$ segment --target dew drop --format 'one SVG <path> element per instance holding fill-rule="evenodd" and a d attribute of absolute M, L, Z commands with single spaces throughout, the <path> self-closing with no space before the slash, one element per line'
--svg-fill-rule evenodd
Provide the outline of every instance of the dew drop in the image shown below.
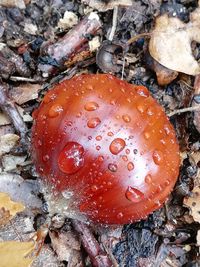
<path fill-rule="evenodd" d="M 66 125 L 70 127 L 71 125 L 72 127 L 72 122 L 71 121 L 67 121 Z"/>
<path fill-rule="evenodd" d="M 123 161 L 127 162 L 128 160 L 127 156 L 125 155 L 122 156 Z"/>
<path fill-rule="evenodd" d="M 92 185 L 91 187 L 91 191 L 96 192 L 98 190 L 98 186 L 96 185 Z"/>
<path fill-rule="evenodd" d="M 145 97 L 149 97 L 149 92 L 146 88 L 141 86 L 142 87 L 138 87 L 136 90 L 138 95 L 139 94 L 141 96 Z"/>
<path fill-rule="evenodd" d="M 76 142 L 68 142 L 60 153 L 58 159 L 58 165 L 61 171 L 68 174 L 72 174 L 77 172 L 84 164 L 84 150 L 83 146 Z"/>
<path fill-rule="evenodd" d="M 125 114 L 126 115 L 122 115 L 122 120 L 123 118 L 124 122 L 129 123 L 131 121 L 131 117 L 129 115 Z"/>
<path fill-rule="evenodd" d="M 87 102 L 84 107 L 86 111 L 94 111 L 98 109 L 99 107 L 99 105 L 95 102 Z"/>
<path fill-rule="evenodd" d="M 121 212 L 120 211 L 117 215 L 117 219 L 119 219 L 123 218 L 123 213 Z"/>
<path fill-rule="evenodd" d="M 96 150 L 99 151 L 101 148 L 101 146 L 96 146 Z"/>
<path fill-rule="evenodd" d="M 115 138 L 117 139 L 114 139 L 111 143 L 109 148 L 111 153 L 115 155 L 116 155 L 121 152 L 124 148 L 126 144 L 124 140 L 120 138 Z"/>
<path fill-rule="evenodd" d="M 108 132 L 107 135 L 109 136 L 113 136 L 114 135 L 113 132 Z"/>
<path fill-rule="evenodd" d="M 152 107 L 149 107 L 147 110 L 147 115 L 152 116 L 154 113 L 154 111 Z"/>
<path fill-rule="evenodd" d="M 63 107 L 62 106 L 58 104 L 55 104 L 50 107 L 52 108 L 50 108 L 48 113 L 49 117 L 53 118 L 58 116 L 63 110 Z"/>
<path fill-rule="evenodd" d="M 154 162 L 156 165 L 160 165 L 162 163 L 163 159 L 163 153 L 161 151 L 155 150 L 153 153 L 153 158 Z"/>
<path fill-rule="evenodd" d="M 152 176 L 149 174 L 148 173 L 145 177 L 145 183 L 150 184 L 152 183 Z"/>
<path fill-rule="evenodd" d="M 39 147 L 43 146 L 42 145 L 42 141 L 39 139 L 37 142 Z"/>
<path fill-rule="evenodd" d="M 103 156 L 99 156 L 98 159 L 99 162 L 103 162 L 104 161 L 104 157 Z"/>
<path fill-rule="evenodd" d="M 95 140 L 96 139 L 98 141 L 99 141 L 103 138 L 101 137 L 103 136 L 100 135 L 96 136 Z"/>
<path fill-rule="evenodd" d="M 144 194 L 139 190 L 133 187 L 129 186 L 128 187 L 125 194 L 126 198 L 130 201 L 135 203 L 139 202 L 144 198 Z"/>
<path fill-rule="evenodd" d="M 125 150 L 126 154 L 130 154 L 130 149 L 127 149 Z"/>
<path fill-rule="evenodd" d="M 164 125 L 164 130 L 167 136 L 168 135 L 170 134 L 170 127 L 169 129 L 168 125 Z"/>
<path fill-rule="evenodd" d="M 87 126 L 90 128 L 94 128 L 98 126 L 101 122 L 101 120 L 97 117 L 93 118 L 92 118 L 88 121 Z"/>
<path fill-rule="evenodd" d="M 145 107 L 143 105 L 139 104 L 137 106 L 137 110 L 141 113 L 143 113 L 145 111 Z"/>
<path fill-rule="evenodd" d="M 144 137 L 147 141 L 150 137 L 150 133 L 146 131 L 145 133 L 144 131 Z"/>
<path fill-rule="evenodd" d="M 43 102 L 46 104 L 50 102 L 55 99 L 56 99 L 57 95 L 54 93 L 50 94 L 48 94 L 44 97 Z"/>
<path fill-rule="evenodd" d="M 131 162 L 130 161 L 127 165 L 127 167 L 128 171 L 132 171 L 134 168 L 134 164 Z"/>
<path fill-rule="evenodd" d="M 116 100 L 112 99 L 110 102 L 111 105 L 116 105 Z"/>
<path fill-rule="evenodd" d="M 43 156 L 43 161 L 46 162 L 49 160 L 49 154 L 48 156 L 47 154 Z"/>
<path fill-rule="evenodd" d="M 117 165 L 115 164 L 110 163 L 109 165 L 108 163 L 108 169 L 112 172 L 116 172 L 117 170 Z"/>

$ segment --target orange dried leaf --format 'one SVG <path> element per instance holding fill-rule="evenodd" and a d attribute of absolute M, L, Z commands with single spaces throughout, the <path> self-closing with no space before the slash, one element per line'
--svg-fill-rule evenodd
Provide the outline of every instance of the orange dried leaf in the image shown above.
<path fill-rule="evenodd" d="M 34 258 L 30 255 L 32 251 L 33 253 L 34 247 L 34 242 L 25 242 L 11 241 L 8 241 L 4 242 L 0 242 L 0 257 L 1 261 L 0 266 L 3 267 L 26 267 L 30 266 Z"/>
<path fill-rule="evenodd" d="M 9 212 L 11 216 L 11 218 L 13 217 L 19 212 L 23 211 L 25 208 L 23 204 L 21 203 L 15 202 L 11 200 L 9 195 L 5 193 L 1 193 L 0 191 L 0 209 L 4 209 L 5 211 L 9 211 Z"/>

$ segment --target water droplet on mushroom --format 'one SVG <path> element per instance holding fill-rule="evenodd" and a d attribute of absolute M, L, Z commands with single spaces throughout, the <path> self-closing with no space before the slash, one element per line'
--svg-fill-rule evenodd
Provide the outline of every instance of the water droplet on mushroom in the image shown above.
<path fill-rule="evenodd" d="M 97 117 L 93 118 L 92 118 L 88 121 L 87 126 L 90 128 L 94 128 L 98 126 L 101 122 L 101 120 Z"/>
<path fill-rule="evenodd" d="M 141 113 L 143 113 L 145 111 L 145 107 L 143 105 L 139 104 L 137 106 L 137 110 Z"/>
<path fill-rule="evenodd" d="M 96 146 L 96 150 L 98 150 L 98 152 L 101 148 L 101 146 Z"/>
<path fill-rule="evenodd" d="M 122 115 L 122 120 L 123 118 L 124 122 L 129 123 L 131 121 L 131 117 L 129 115 L 125 114 L 126 115 Z"/>
<path fill-rule="evenodd" d="M 126 148 L 128 149 L 125 150 L 126 154 L 130 154 L 130 149 Z"/>
<path fill-rule="evenodd" d="M 142 87 L 138 87 L 136 90 L 138 95 L 139 94 L 141 96 L 145 97 L 149 97 L 149 92 L 146 88 L 141 86 Z"/>
<path fill-rule="evenodd" d="M 91 187 L 91 191 L 96 192 L 98 190 L 98 186 L 96 185 L 92 185 Z"/>
<path fill-rule="evenodd" d="M 153 153 L 153 158 L 154 162 L 156 165 L 160 165 L 162 163 L 163 159 L 163 153 L 161 151 L 157 150 L 156 149 Z"/>
<path fill-rule="evenodd" d="M 117 170 L 117 165 L 115 164 L 110 163 L 109 165 L 108 163 L 108 169 L 112 172 L 116 172 Z"/>
<path fill-rule="evenodd" d="M 109 136 L 113 136 L 114 135 L 113 132 L 108 132 L 107 135 Z"/>
<path fill-rule="evenodd" d="M 98 159 L 99 162 L 103 162 L 104 161 L 104 157 L 103 156 L 99 156 Z"/>
<path fill-rule="evenodd" d="M 136 203 L 140 201 L 144 198 L 144 194 L 139 190 L 133 187 L 129 186 L 128 187 L 125 194 L 126 198 L 130 201 Z"/>
<path fill-rule="evenodd" d="M 154 113 L 154 111 L 152 107 L 149 107 L 147 110 L 147 114 L 150 116 L 152 116 Z"/>
<path fill-rule="evenodd" d="M 150 133 L 146 131 L 144 133 L 144 137 L 147 141 L 150 137 Z"/>
<path fill-rule="evenodd" d="M 123 213 L 121 212 L 120 211 L 117 215 L 117 219 L 119 219 L 123 218 Z"/>
<path fill-rule="evenodd" d="M 66 125 L 68 126 L 72 126 L 72 122 L 71 121 L 67 121 Z"/>
<path fill-rule="evenodd" d="M 111 105 L 116 105 L 116 100 L 112 99 L 110 102 Z"/>
<path fill-rule="evenodd" d="M 111 143 L 109 148 L 111 153 L 115 155 L 116 155 L 121 152 L 124 148 L 126 144 L 124 140 L 120 138 L 115 138 L 117 139 L 114 139 Z"/>
<path fill-rule="evenodd" d="M 103 138 L 101 137 L 103 136 L 100 135 L 96 136 L 95 140 L 96 139 L 98 141 L 99 141 Z"/>
<path fill-rule="evenodd" d="M 134 164 L 131 162 L 130 161 L 127 165 L 127 169 L 130 171 L 132 171 L 134 168 Z"/>
<path fill-rule="evenodd" d="M 170 127 L 169 129 L 168 125 L 164 125 L 164 130 L 167 136 L 168 135 L 170 134 Z"/>
<path fill-rule="evenodd" d="M 86 109 L 84 110 L 90 111 L 94 111 L 99 108 L 99 105 L 95 102 L 87 102 L 84 107 Z"/>
<path fill-rule="evenodd" d="M 122 156 L 123 161 L 127 162 L 128 161 L 128 157 L 125 155 Z"/>
<path fill-rule="evenodd" d="M 43 156 L 43 161 L 46 162 L 49 160 L 49 155 L 47 154 Z"/>
<path fill-rule="evenodd" d="M 152 183 L 152 176 L 149 174 L 148 173 L 145 177 L 145 183 L 150 184 Z"/>
<path fill-rule="evenodd" d="M 50 108 L 48 113 L 49 117 L 53 118 L 58 116 L 63 110 L 63 107 L 62 106 L 58 104 L 55 104 L 50 107 L 52 108 Z"/>
<path fill-rule="evenodd" d="M 43 146 L 42 145 L 42 142 L 39 138 L 37 142 L 39 147 Z"/>
<path fill-rule="evenodd" d="M 58 160 L 58 165 L 61 171 L 68 174 L 72 174 L 78 171 L 84 164 L 84 150 L 83 146 L 76 142 L 68 142 L 62 150 L 59 155 Z"/>

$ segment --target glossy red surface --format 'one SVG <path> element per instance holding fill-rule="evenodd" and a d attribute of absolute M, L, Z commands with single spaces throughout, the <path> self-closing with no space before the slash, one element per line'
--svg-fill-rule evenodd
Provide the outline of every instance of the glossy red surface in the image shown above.
<path fill-rule="evenodd" d="M 123 224 L 139 220 L 146 217 L 150 213 L 161 206 L 172 190 L 178 176 L 180 159 L 179 152 L 174 130 L 162 108 L 150 95 L 148 90 L 142 86 L 135 86 L 107 74 L 98 74 L 96 75 L 82 75 L 63 82 L 48 92 L 44 98 L 39 108 L 34 114 L 35 120 L 32 133 L 33 158 L 38 172 L 52 187 L 55 192 L 61 192 L 68 189 L 74 193 L 73 198 L 73 204 L 90 219 L 97 222 L 112 224 Z"/>

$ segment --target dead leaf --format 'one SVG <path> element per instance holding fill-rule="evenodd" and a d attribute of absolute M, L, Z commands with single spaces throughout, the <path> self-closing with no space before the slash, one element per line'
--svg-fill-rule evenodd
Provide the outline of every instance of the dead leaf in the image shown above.
<path fill-rule="evenodd" d="M 101 12 L 105 12 L 105 11 L 113 9 L 116 6 L 123 6 L 121 7 L 131 6 L 132 4 L 132 0 L 115 0 L 107 1 L 91 0 L 82 0 L 81 2 L 85 4 L 86 4 L 92 8 L 97 10 Z"/>
<path fill-rule="evenodd" d="M 195 59 L 192 53 L 191 42 L 193 41 L 200 42 L 200 8 L 197 8 L 190 16 L 190 20 L 187 24 L 178 19 L 174 17 L 170 17 L 166 14 L 163 15 L 157 18 L 155 28 L 152 33 L 152 36 L 149 43 L 149 49 L 151 56 L 164 66 L 172 70 L 185 73 L 191 75 L 196 75 L 200 73 L 200 67 L 198 63 Z"/>
<path fill-rule="evenodd" d="M 22 203 L 14 202 L 13 202 L 8 194 L 0 192 L 0 219 L 1 223 L 0 225 L 4 225 L 5 224 L 11 219 L 18 213 L 23 211 L 25 208 L 23 204 Z"/>
<path fill-rule="evenodd" d="M 56 267 L 60 266 L 60 265 L 56 256 L 52 249 L 46 244 L 44 244 L 41 250 L 39 255 L 37 257 L 33 262 L 31 266 L 32 267 L 45 267 L 43 266 L 50 267 Z"/>
<path fill-rule="evenodd" d="M 38 93 L 41 88 L 42 87 L 38 84 L 35 84 L 27 83 L 25 84 L 21 84 L 20 86 L 12 88 L 9 92 L 10 97 L 18 104 L 20 105 L 34 99 L 38 98 Z"/>
<path fill-rule="evenodd" d="M 192 195 L 184 199 L 184 203 L 189 209 L 190 207 L 190 211 L 192 216 L 195 221 L 200 223 L 200 186 L 195 186 L 191 194 Z"/>
<path fill-rule="evenodd" d="M 26 7 L 24 1 L 25 0 L 0 0 L 0 6 L 7 7 L 17 7 L 21 9 L 24 9 Z"/>
<path fill-rule="evenodd" d="M 13 217 L 9 214 L 11 213 L 7 210 L 4 209 L 6 208 L 0 208 L 0 227 L 7 224 L 11 219 Z"/>
<path fill-rule="evenodd" d="M 0 158 L 3 154 L 8 153 L 9 153 L 12 148 L 16 145 L 19 139 L 19 136 L 15 134 L 6 134 L 2 136 L 0 136 Z"/>
<path fill-rule="evenodd" d="M 77 15 L 73 12 L 69 11 L 65 11 L 63 18 L 60 19 L 58 23 L 58 28 L 61 28 L 65 30 L 65 29 L 69 29 L 71 28 L 78 23 L 78 19 Z"/>
<path fill-rule="evenodd" d="M 39 197 L 38 198 L 39 190 L 39 185 L 38 180 L 25 180 L 20 176 L 16 174 L 10 173 L 1 173 L 0 176 L 0 193 L 1 191 L 8 194 L 9 194 L 13 201 L 19 202 L 23 203 L 28 209 L 30 213 L 31 211 L 32 210 L 41 209 L 42 203 Z"/>
<path fill-rule="evenodd" d="M 26 158 L 26 156 L 17 156 L 9 154 L 7 154 L 2 156 L 2 166 L 4 171 L 6 172 L 11 171 L 16 169 L 18 165 L 22 165 L 24 162 Z"/>
<path fill-rule="evenodd" d="M 33 258 L 29 255 L 33 252 L 34 248 L 34 242 L 22 242 L 12 241 L 8 241 L 6 242 L 0 242 L 0 257 L 1 261 L 0 266 L 3 267 L 29 267 L 33 260 Z"/>
<path fill-rule="evenodd" d="M 71 257 L 74 253 L 73 254 L 74 250 L 79 251 L 81 246 L 80 242 L 74 232 L 70 231 L 59 233 L 58 231 L 58 233 L 51 231 L 53 232 L 49 232 L 49 233 L 51 240 L 53 249 L 55 250 L 57 254 L 60 261 L 69 261 Z"/>

